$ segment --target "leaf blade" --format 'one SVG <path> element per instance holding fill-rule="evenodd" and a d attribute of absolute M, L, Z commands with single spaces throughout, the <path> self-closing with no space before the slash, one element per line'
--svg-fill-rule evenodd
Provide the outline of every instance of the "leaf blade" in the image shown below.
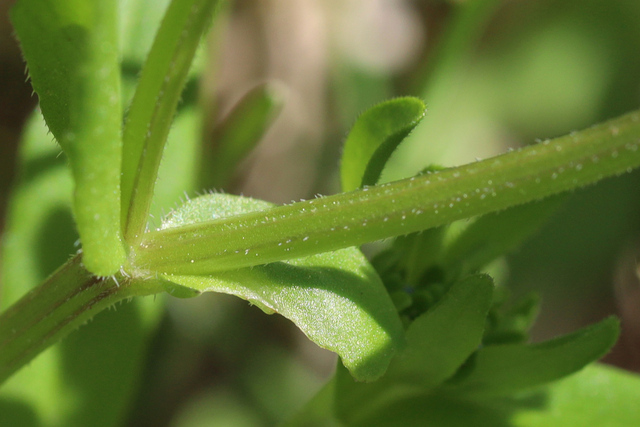
<path fill-rule="evenodd" d="M 511 398 L 461 399 L 452 396 L 424 393 L 406 398 L 372 412 L 368 417 L 350 425 L 359 426 L 367 426 L 374 425 L 384 427 L 415 425 L 422 425 L 425 421 L 425 414 L 428 414 L 428 425 L 447 427 L 486 426 L 540 427 L 581 427 L 587 425 L 596 427 L 627 426 L 635 425 L 640 417 L 640 409 L 636 402 L 640 379 L 638 375 L 604 365 L 596 364 L 586 367 L 583 371 L 548 386 L 536 389 L 533 393 Z M 329 417 L 331 407 L 325 403 L 323 416 Z M 318 406 L 325 402 L 320 401 Z"/>
<path fill-rule="evenodd" d="M 488 275 L 470 276 L 455 283 L 437 305 L 413 321 L 406 332 L 407 346 L 405 350 L 394 362 L 393 367 L 389 374 L 414 382 L 419 382 L 423 387 L 432 388 L 454 374 L 461 365 L 481 343 L 486 316 L 491 306 L 493 291 L 493 282 Z"/>
<path fill-rule="evenodd" d="M 601 322 L 570 334 L 538 344 L 531 345 L 511 344 L 489 346 L 479 350 L 473 363 L 471 372 L 459 380 L 454 379 L 452 389 L 461 393 L 475 395 L 502 395 L 524 390 L 556 380 L 578 371 L 588 364 L 597 360 L 606 354 L 616 341 L 619 333 L 619 323 L 615 318 L 611 317 Z"/>
<path fill-rule="evenodd" d="M 339 251 L 251 268 L 226 271 L 204 276 L 163 275 L 164 279 L 180 286 L 200 292 L 213 291 L 231 294 L 250 301 L 269 313 L 276 312 L 293 321 L 316 344 L 338 353 L 352 374 L 361 381 L 371 381 L 383 374 L 391 358 L 403 342 L 403 329 L 394 307 L 379 278 L 364 256 L 355 248 L 347 248 Z M 164 226 L 170 227 L 204 218 L 219 217 L 252 210 L 268 208 L 271 204 L 257 200 L 222 194 L 213 194 L 192 200 L 185 207 L 174 212 Z"/>
<path fill-rule="evenodd" d="M 366 419 L 381 408 L 420 393 L 427 393 L 453 375 L 465 361 L 480 345 L 486 316 L 491 304 L 493 289 L 493 283 L 490 277 L 485 275 L 476 275 L 464 279 L 454 284 L 439 303 L 413 321 L 406 330 L 406 345 L 392 361 L 386 374 L 377 382 L 370 384 L 359 384 L 347 377 L 339 367 L 334 378 L 336 399 L 334 404 L 336 415 L 349 424 L 361 419 Z"/>
<path fill-rule="evenodd" d="M 124 262 L 125 254 L 120 228 L 120 170 L 122 142 L 120 133 L 122 116 L 120 96 L 120 77 L 117 24 L 117 4 L 109 0 L 100 0 L 89 2 L 74 0 L 63 2 L 55 0 L 30 1 L 22 0 L 15 5 L 11 15 L 28 65 L 33 86 L 39 96 L 42 112 L 49 128 L 69 158 L 75 182 L 73 209 L 83 246 L 84 262 L 88 269 L 98 275 L 114 274 Z"/>

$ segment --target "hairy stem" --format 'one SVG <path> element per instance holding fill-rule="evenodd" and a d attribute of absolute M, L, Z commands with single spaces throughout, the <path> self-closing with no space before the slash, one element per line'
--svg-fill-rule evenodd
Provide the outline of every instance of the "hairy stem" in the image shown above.
<path fill-rule="evenodd" d="M 64 337 L 99 312 L 117 302 L 127 298 L 157 293 L 162 290 L 154 287 L 154 282 L 132 281 L 123 276 L 101 277 L 94 276 L 83 267 L 81 256 L 77 254 L 39 286 L 31 291 L 0 315 L 0 384 L 42 351 Z"/>
<path fill-rule="evenodd" d="M 180 274 L 201 274 L 300 257 L 427 229 L 456 220 L 483 214 L 539 199 L 590 184 L 608 176 L 624 173 L 640 165 L 640 110 L 588 129 L 482 161 L 387 184 L 243 215 L 147 233 L 140 246 L 130 256 L 137 268 Z"/>

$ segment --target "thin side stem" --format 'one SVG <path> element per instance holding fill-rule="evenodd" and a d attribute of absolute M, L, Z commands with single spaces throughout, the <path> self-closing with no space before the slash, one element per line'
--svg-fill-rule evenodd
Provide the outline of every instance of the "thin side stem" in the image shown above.
<path fill-rule="evenodd" d="M 124 151 L 122 173 L 122 220 L 125 240 L 132 246 L 138 243 L 145 230 L 158 171 L 168 133 L 198 45 L 213 16 L 218 0 L 173 0 L 166 13 L 142 72 L 129 112 L 123 134 Z"/>
<path fill-rule="evenodd" d="M 147 233 L 131 258 L 136 267 L 161 272 L 185 274 L 201 274 L 301 257 L 427 229 L 461 219 L 503 209 L 590 184 L 608 176 L 624 173 L 640 165 L 640 110 L 585 130 L 482 161 L 387 184 L 243 215 Z"/>

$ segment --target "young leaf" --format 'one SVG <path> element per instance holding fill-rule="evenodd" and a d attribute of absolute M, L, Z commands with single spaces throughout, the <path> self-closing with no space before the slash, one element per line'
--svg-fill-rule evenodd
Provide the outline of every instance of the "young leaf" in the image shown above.
<path fill-rule="evenodd" d="M 364 112 L 357 120 L 353 126 L 345 142 L 343 152 L 341 164 L 341 182 L 343 191 L 351 191 L 363 186 L 376 184 L 388 159 L 396 148 L 402 141 L 424 117 L 426 108 L 421 100 L 411 97 L 403 97 L 381 103 Z"/>
<path fill-rule="evenodd" d="M 403 342 L 402 326 L 394 307 L 377 275 L 364 256 L 355 248 L 347 248 L 339 251 L 251 268 L 227 271 L 201 276 L 167 275 L 161 276 L 172 283 L 167 289 L 182 292 L 180 296 L 189 296 L 186 288 L 198 292 L 213 291 L 235 295 L 247 300 L 269 313 L 276 312 L 291 320 L 313 341 L 320 346 L 338 353 L 354 377 L 361 381 L 373 381 L 384 373 L 391 358 Z M 269 209 L 272 205 L 263 201 L 223 194 L 211 194 L 190 201 L 171 215 L 163 227 L 168 228 L 248 212 Z"/>
<path fill-rule="evenodd" d="M 425 230 L 424 232 L 413 233 L 397 237 L 394 241 L 393 246 L 390 250 L 397 251 L 398 260 L 396 266 L 402 269 L 406 283 L 412 286 L 418 285 L 424 274 L 427 270 L 433 267 L 440 258 L 443 238 L 445 238 L 448 227 L 445 226 Z"/>
<path fill-rule="evenodd" d="M 417 383 L 426 388 L 432 388 L 453 375 L 462 364 L 480 345 L 484 329 L 486 316 L 491 305 L 494 284 L 488 275 L 474 275 L 454 283 L 438 304 L 412 322 L 406 332 L 407 347 L 394 361 L 389 371 L 389 376 L 412 383 Z"/>
<path fill-rule="evenodd" d="M 614 344 L 619 334 L 619 322 L 614 318 L 608 318 L 601 322 L 578 331 L 543 343 L 530 345 L 514 344 L 488 346 L 479 350 L 472 361 L 469 372 L 464 372 L 460 378 L 454 378 L 451 387 L 453 392 L 476 395 L 505 395 L 554 381 L 578 371 L 588 364 L 597 360 L 606 354 Z"/>
<path fill-rule="evenodd" d="M 130 245 L 136 245 L 145 230 L 159 166 L 170 126 L 197 47 L 219 2 L 218 0 L 173 0 L 168 8 L 146 62 L 128 114 L 123 134 L 124 152 L 122 167 L 122 219 L 125 238 Z"/>
<path fill-rule="evenodd" d="M 115 273 L 125 261 L 125 251 L 121 240 L 120 221 L 120 169 L 122 144 L 120 135 L 122 116 L 120 93 L 120 72 L 117 31 L 117 2 L 110 0 L 97 0 L 89 2 L 81 0 L 22 0 L 16 3 L 11 15 L 28 67 L 33 86 L 39 96 L 41 109 L 49 128 L 68 156 L 75 182 L 74 201 L 74 212 L 83 247 L 83 263 L 93 274 L 108 275 Z"/>
<path fill-rule="evenodd" d="M 239 162 L 245 158 L 262 138 L 281 111 L 284 101 L 283 97 L 284 88 L 274 83 L 265 83 L 257 86 L 247 92 L 220 124 L 214 128 L 211 142 L 203 146 L 203 157 L 201 169 L 201 183 L 204 188 L 222 188 L 226 186 L 231 178 Z"/>
<path fill-rule="evenodd" d="M 336 373 L 335 388 L 336 397 L 335 410 L 339 417 L 345 421 L 352 422 L 396 400 L 405 398 L 410 395 L 432 389 L 454 374 L 463 363 L 480 345 L 487 313 L 491 304 L 493 289 L 493 283 L 489 276 L 479 275 L 469 277 L 454 284 L 438 304 L 412 322 L 406 332 L 407 346 L 393 359 L 385 376 L 375 383 L 369 384 L 359 384 L 344 375 L 339 368 Z"/>

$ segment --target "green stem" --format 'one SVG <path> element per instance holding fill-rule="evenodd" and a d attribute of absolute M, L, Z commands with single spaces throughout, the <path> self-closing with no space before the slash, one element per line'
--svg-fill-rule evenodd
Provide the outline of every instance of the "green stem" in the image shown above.
<path fill-rule="evenodd" d="M 122 218 L 125 240 L 132 246 L 137 244 L 145 230 L 158 171 L 168 133 L 197 47 L 213 16 L 218 0 L 173 0 L 166 13 L 142 72 L 129 112 L 123 134 L 124 155 L 122 173 Z"/>
<path fill-rule="evenodd" d="M 61 267 L 42 284 L 30 292 L 0 315 L 0 384 L 42 351 L 67 335 L 103 309 L 121 300 L 135 296 L 150 295 L 162 291 L 154 286 L 154 281 L 143 282 L 139 281 L 134 282 L 123 276 L 97 277 L 88 272 L 83 266 L 81 256 L 77 255 Z"/>
<path fill-rule="evenodd" d="M 136 267 L 161 272 L 184 274 L 201 274 L 300 257 L 414 232 L 536 200 L 593 183 L 605 177 L 623 173 L 640 165 L 640 110 L 591 128 L 486 160 L 400 181 L 248 214 L 185 226 L 149 232 L 130 258 Z"/>

